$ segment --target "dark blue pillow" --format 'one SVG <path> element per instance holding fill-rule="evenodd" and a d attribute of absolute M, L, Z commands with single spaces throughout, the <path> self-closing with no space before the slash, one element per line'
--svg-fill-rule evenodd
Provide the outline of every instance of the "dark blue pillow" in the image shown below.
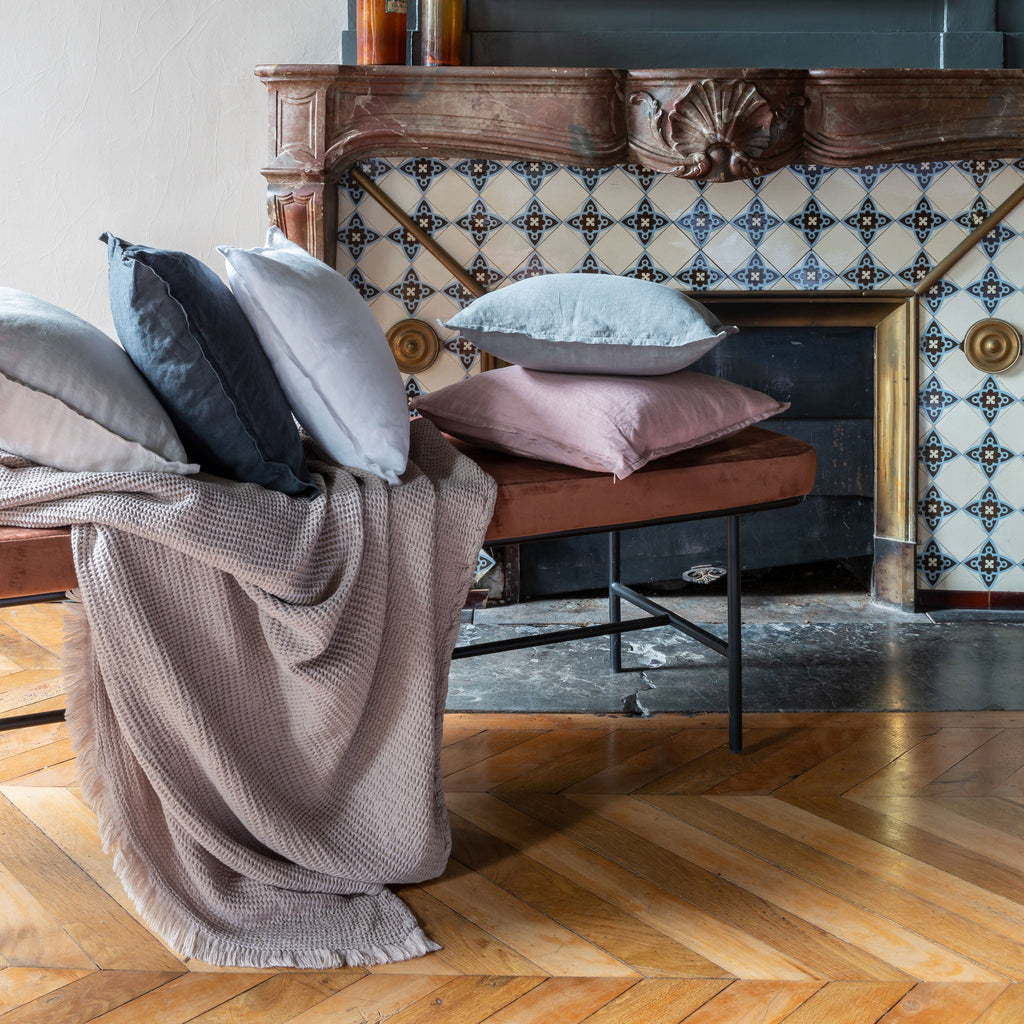
<path fill-rule="evenodd" d="M 240 481 L 254 482 L 293 496 L 312 497 L 318 492 L 306 465 L 298 430 L 274 372 L 254 332 L 230 290 L 212 270 L 187 253 L 132 245 L 106 232 L 100 237 L 108 246 L 110 300 L 115 326 L 123 347 L 150 384 L 168 412 L 189 457 L 208 472 Z"/>

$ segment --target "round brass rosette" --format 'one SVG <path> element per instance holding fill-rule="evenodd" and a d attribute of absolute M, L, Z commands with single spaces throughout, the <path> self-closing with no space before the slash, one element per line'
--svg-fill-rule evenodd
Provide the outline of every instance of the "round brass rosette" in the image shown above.
<path fill-rule="evenodd" d="M 432 365 L 440 352 L 440 344 L 437 334 L 429 323 L 415 319 L 406 319 L 396 323 L 387 332 L 387 340 L 399 368 L 406 373 L 418 373 Z"/>
<path fill-rule="evenodd" d="M 969 331 L 964 341 L 965 354 L 973 366 L 987 373 L 995 373 L 1005 370 L 1014 364 L 1020 356 L 1021 348 L 1021 337 L 1017 330 L 1006 322 L 995 319 L 986 319 L 975 324 Z"/>

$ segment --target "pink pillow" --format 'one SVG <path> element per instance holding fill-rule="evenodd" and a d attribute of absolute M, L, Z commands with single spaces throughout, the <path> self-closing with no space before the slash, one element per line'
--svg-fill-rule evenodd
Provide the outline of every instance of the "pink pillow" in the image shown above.
<path fill-rule="evenodd" d="M 511 366 L 479 374 L 416 399 L 417 411 L 447 433 L 483 447 L 600 472 L 612 472 L 619 480 L 656 458 L 716 440 L 787 409 L 790 405 L 723 379 L 686 370 L 650 377 L 552 373 Z"/>

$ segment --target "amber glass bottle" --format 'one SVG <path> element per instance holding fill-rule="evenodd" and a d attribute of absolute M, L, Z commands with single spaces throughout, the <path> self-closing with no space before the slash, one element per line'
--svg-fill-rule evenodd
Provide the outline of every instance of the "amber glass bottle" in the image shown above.
<path fill-rule="evenodd" d="M 406 33 L 408 0 L 357 0 L 357 60 L 359 64 L 393 64 L 401 65 L 406 63 Z"/>
<path fill-rule="evenodd" d="M 461 65 L 463 18 L 463 0 L 421 0 L 420 8 L 422 49 L 422 64 L 427 65 Z"/>

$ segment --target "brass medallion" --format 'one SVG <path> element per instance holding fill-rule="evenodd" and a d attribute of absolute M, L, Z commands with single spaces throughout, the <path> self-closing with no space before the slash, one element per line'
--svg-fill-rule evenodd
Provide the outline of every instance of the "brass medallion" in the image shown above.
<path fill-rule="evenodd" d="M 440 351 L 440 344 L 437 334 L 429 323 L 415 319 L 405 319 L 394 324 L 388 331 L 386 336 L 390 348 L 401 371 L 407 373 L 417 373 L 426 369 L 434 363 Z"/>
<path fill-rule="evenodd" d="M 1004 321 L 993 319 L 985 319 L 972 326 L 963 342 L 966 356 L 973 366 L 987 373 L 995 373 L 1005 370 L 1014 364 L 1020 355 L 1021 349 L 1021 337 L 1016 329 Z"/>

